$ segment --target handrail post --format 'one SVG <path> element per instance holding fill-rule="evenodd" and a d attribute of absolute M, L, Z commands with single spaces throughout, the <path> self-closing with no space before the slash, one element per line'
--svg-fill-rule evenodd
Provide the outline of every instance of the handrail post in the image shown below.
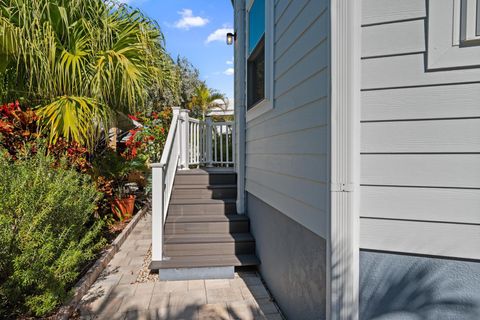
<path fill-rule="evenodd" d="M 206 117 L 205 126 L 206 124 L 206 166 L 208 167 L 212 167 L 212 147 L 213 149 L 212 142 L 212 120 L 210 117 Z"/>
<path fill-rule="evenodd" d="M 153 165 L 152 168 L 152 224 L 151 222 L 152 230 L 152 261 L 163 261 L 163 230 L 164 222 L 163 224 L 164 214 L 164 166 L 159 166 Z"/>
<path fill-rule="evenodd" d="M 189 168 L 189 109 L 180 109 L 180 115 L 179 113 L 180 121 L 180 128 L 179 126 L 180 132 L 180 159 L 179 163 L 180 169 L 185 170 Z"/>

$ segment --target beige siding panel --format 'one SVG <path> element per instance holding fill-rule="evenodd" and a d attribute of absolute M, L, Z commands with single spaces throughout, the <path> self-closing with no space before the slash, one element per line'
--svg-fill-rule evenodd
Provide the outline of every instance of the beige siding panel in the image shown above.
<path fill-rule="evenodd" d="M 480 154 L 368 154 L 361 157 L 361 183 L 368 185 L 401 186 L 451 187 L 462 188 L 480 188 Z"/>
<path fill-rule="evenodd" d="M 329 19 L 328 18 L 328 13 L 326 13 L 326 4 L 322 1 L 310 1 L 305 9 L 305 13 L 300 19 L 296 19 L 283 35 L 282 34 L 276 44 L 275 51 L 276 59 L 284 55 L 287 50 L 291 51 L 290 59 L 293 62 L 296 56 L 292 55 L 292 51 L 298 54 L 303 55 L 313 47 L 327 37 Z M 302 50 L 298 50 L 298 48 L 302 48 Z"/>
<path fill-rule="evenodd" d="M 360 247 L 366 249 L 383 250 L 396 252 L 434 255 L 451 257 L 480 259 L 480 227 L 476 225 L 470 225 L 439 223 L 382 220 L 374 219 L 361 219 L 360 230 Z"/>
<path fill-rule="evenodd" d="M 425 119 L 448 118 L 475 117 L 480 117 L 480 83 L 458 85 L 410 88 L 383 90 L 362 91 L 362 105 L 361 116 L 362 120 L 387 120 L 410 119 Z"/>
<path fill-rule="evenodd" d="M 374 89 L 398 87 L 408 87 L 432 85 L 473 82 L 480 82 L 480 68 L 468 69 L 460 69 L 444 71 L 428 72 L 425 71 L 425 62 L 423 54 L 414 54 L 410 55 L 396 56 L 362 60 L 362 89 Z"/>
<path fill-rule="evenodd" d="M 261 153 L 274 154 L 295 154 L 299 153 L 314 154 L 325 154 L 327 151 L 327 144 L 328 130 L 327 126 L 320 126 L 299 131 L 286 133 L 268 138 L 255 140 L 253 141 L 247 142 L 246 149 L 247 154 Z"/>
<path fill-rule="evenodd" d="M 260 170 L 276 172 L 280 174 L 318 182 L 326 183 L 328 179 L 326 172 L 327 164 L 327 155 L 289 154 L 284 155 L 280 154 L 246 154 L 246 160 L 247 166 L 253 168 Z"/>
<path fill-rule="evenodd" d="M 386 55 L 404 54 L 408 53 L 423 52 L 425 51 L 425 19 L 396 23 L 376 25 L 362 28 L 362 58 Z"/>
<path fill-rule="evenodd" d="M 265 121 L 257 123 L 254 125 L 247 125 L 246 138 L 247 142 L 253 140 L 270 137 L 280 134 L 307 129 L 328 123 L 327 114 L 328 101 L 325 99 L 321 99 L 295 109 L 292 109 L 288 112 L 277 114 L 273 117 L 268 119 L 268 125 L 263 125 Z"/>
<path fill-rule="evenodd" d="M 471 223 L 480 224 L 480 190 L 473 189 L 421 188 L 361 186 L 361 217 L 413 220 L 434 221 L 458 223 Z"/>
<path fill-rule="evenodd" d="M 271 206 L 275 208 L 293 220 L 301 224 L 311 231 L 324 238 L 327 238 L 328 233 L 327 228 L 327 216 L 326 212 L 318 209 L 299 201 L 295 198 L 291 198 L 289 194 L 281 193 L 271 189 L 269 186 L 263 185 L 247 179 L 246 184 L 246 190 Z"/>
<path fill-rule="evenodd" d="M 426 17 L 426 0 L 362 0 L 362 24 L 371 24 L 413 19 Z"/>
<path fill-rule="evenodd" d="M 328 194 L 326 184 L 320 182 L 316 182 L 299 178 L 280 174 L 275 172 L 257 169 L 247 166 L 247 171 L 246 180 L 255 182 L 267 186 L 271 189 L 278 192 L 289 196 L 289 197 L 297 200 L 315 208 L 321 211 L 325 210 L 325 202 Z"/>
<path fill-rule="evenodd" d="M 454 153 L 480 152 L 480 119 L 459 119 L 457 120 L 438 120 L 416 121 L 378 122 L 363 123 L 361 128 L 362 132 L 361 139 L 361 152 L 368 153 Z"/>

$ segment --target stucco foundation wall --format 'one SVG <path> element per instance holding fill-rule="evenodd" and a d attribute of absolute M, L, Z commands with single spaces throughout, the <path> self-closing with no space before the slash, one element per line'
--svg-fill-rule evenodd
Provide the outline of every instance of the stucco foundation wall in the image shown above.
<path fill-rule="evenodd" d="M 419 319 L 436 320 L 449 319 L 476 320 L 480 319 L 480 262 L 445 259 L 367 251 L 360 251 L 360 320 Z"/>
<path fill-rule="evenodd" d="M 269 289 L 279 305 L 287 319 L 318 320 L 326 319 L 326 303 L 326 240 L 296 222 L 251 194 L 247 194 L 248 210 L 251 226 L 251 231 L 256 241 L 256 253 L 261 262 L 260 271 Z"/>

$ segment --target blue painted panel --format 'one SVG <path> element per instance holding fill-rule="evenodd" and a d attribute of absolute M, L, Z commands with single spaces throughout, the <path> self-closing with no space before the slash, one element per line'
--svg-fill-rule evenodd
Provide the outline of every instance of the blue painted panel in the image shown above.
<path fill-rule="evenodd" d="M 255 0 L 253 3 L 249 12 L 249 53 L 250 55 L 263 36 L 265 32 L 265 0 Z"/>
<path fill-rule="evenodd" d="M 360 251 L 360 320 L 415 320 L 419 319 L 430 320 L 448 320 L 452 319 L 473 320 L 480 320 L 480 262 L 476 262 L 424 257 L 365 251 Z"/>

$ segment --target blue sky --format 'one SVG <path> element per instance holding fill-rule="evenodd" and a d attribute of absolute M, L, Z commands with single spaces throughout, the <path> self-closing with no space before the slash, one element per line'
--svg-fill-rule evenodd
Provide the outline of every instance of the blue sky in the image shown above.
<path fill-rule="evenodd" d="M 225 94 L 230 98 L 233 98 L 233 46 L 226 46 L 225 35 L 233 28 L 233 9 L 230 0 L 120 0 L 134 7 L 139 8 L 151 18 L 155 19 L 160 25 L 165 36 L 167 49 L 175 60 L 178 55 L 187 57 L 200 71 L 201 77 L 212 88 L 216 89 Z"/>

